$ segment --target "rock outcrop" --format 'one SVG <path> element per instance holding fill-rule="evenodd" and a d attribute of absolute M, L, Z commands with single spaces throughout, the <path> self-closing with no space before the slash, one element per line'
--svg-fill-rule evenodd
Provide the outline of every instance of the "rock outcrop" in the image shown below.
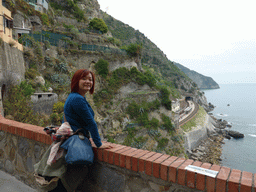
<path fill-rule="evenodd" d="M 244 138 L 244 134 L 241 133 L 236 131 L 230 130 L 225 130 L 226 134 L 227 134 L 232 137 L 235 138 Z"/>

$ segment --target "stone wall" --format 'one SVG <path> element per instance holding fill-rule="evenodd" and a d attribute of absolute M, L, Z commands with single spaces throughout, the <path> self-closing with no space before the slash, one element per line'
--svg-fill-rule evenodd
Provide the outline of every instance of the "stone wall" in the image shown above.
<path fill-rule="evenodd" d="M 43 113 L 49 115 L 52 113 L 53 106 L 58 100 L 58 95 L 55 93 L 34 93 L 31 97 L 32 105 L 32 109 L 36 112 L 43 114 Z"/>
<path fill-rule="evenodd" d="M 25 64 L 23 54 L 23 52 L 16 48 L 12 47 L 8 44 L 4 42 L 0 46 L 0 86 L 2 86 L 3 88 L 4 83 L 7 88 L 12 84 L 13 85 L 17 85 L 20 81 L 24 80 L 25 70 Z"/>
<path fill-rule="evenodd" d="M 93 146 L 95 157 L 95 161 L 94 165 L 90 167 L 88 177 L 80 188 L 82 191 L 99 192 L 158 192 L 162 191 L 175 192 L 183 192 L 206 191 L 210 192 L 243 191 L 256 191 L 256 175 L 249 172 L 232 169 L 225 167 L 207 163 L 181 158 L 129 147 L 117 144 L 113 144 L 114 148 L 107 150 L 100 149 Z M 39 160 L 46 149 L 51 143 L 50 137 L 45 134 L 42 127 L 21 123 L 0 117 L 0 168 L 16 177 L 32 187 L 36 187 L 33 177 L 33 165 Z M 187 165 L 192 165 L 203 168 L 206 170 L 214 170 L 218 172 L 216 178 L 208 176 L 203 173 L 197 173 L 186 169 Z"/>
<path fill-rule="evenodd" d="M 0 115 L 4 116 L 4 112 L 2 98 L 2 94 L 0 94 Z M 0 92 L 2 92 L 2 88 L 0 85 Z"/>
<path fill-rule="evenodd" d="M 210 116 L 207 114 L 205 114 L 203 122 L 203 125 L 199 125 L 198 123 L 197 127 L 193 128 L 191 131 L 187 132 L 185 132 L 185 137 L 184 135 L 185 141 L 185 142 L 184 146 L 186 150 L 192 150 L 199 146 L 202 140 L 206 139 L 209 135 L 210 133 L 214 132 L 214 127 L 210 120 Z"/>

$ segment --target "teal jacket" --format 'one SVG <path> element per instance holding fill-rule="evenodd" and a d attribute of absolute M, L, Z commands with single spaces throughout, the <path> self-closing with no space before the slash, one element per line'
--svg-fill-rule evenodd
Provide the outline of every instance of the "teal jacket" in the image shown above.
<path fill-rule="evenodd" d="M 65 103 L 64 107 L 64 111 L 67 122 L 71 125 L 72 130 L 75 131 L 78 129 L 83 128 L 85 134 L 89 134 L 87 133 L 90 132 L 90 134 L 96 146 L 99 147 L 102 145 L 98 130 L 97 125 L 94 119 L 94 113 L 91 107 L 88 102 L 87 103 L 86 97 L 84 97 L 78 93 L 74 92 L 72 92 L 68 97 Z"/>

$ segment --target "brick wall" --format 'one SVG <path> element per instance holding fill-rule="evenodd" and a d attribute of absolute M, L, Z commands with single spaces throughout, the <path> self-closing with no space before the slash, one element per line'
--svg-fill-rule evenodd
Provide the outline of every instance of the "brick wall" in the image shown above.
<path fill-rule="evenodd" d="M 94 147 L 95 156 L 97 160 L 94 174 L 105 174 L 100 177 L 96 175 L 97 181 L 94 180 L 94 185 L 98 187 L 96 191 L 120 191 L 120 189 L 124 191 L 151 191 L 185 191 L 230 192 L 234 192 L 238 191 L 243 192 L 256 192 L 256 174 L 207 163 L 196 161 L 189 159 L 180 158 L 150 151 L 133 148 L 117 144 L 113 144 L 115 147 L 109 150 L 105 150 Z M 6 119 L 0 116 L 0 127 L 1 137 L 0 146 L 2 142 L 4 135 L 8 134 L 14 136 L 27 139 L 31 142 L 48 146 L 51 142 L 50 137 L 45 134 L 42 127 L 22 123 Z M 184 168 L 189 165 L 193 165 L 207 169 L 218 171 L 216 178 L 214 178 L 190 171 L 189 171 Z M 0 155 L 1 161 L 5 158 L 11 162 L 10 158 L 14 161 L 15 158 L 10 157 L 11 152 L 2 151 Z M 108 173 L 115 176 L 115 180 L 109 180 L 103 181 Z M 19 174 L 19 171 L 14 171 L 13 174 Z M 88 188 L 89 184 L 84 186 Z M 109 185 L 113 183 L 113 187 Z M 114 188 L 119 186 L 119 189 Z"/>

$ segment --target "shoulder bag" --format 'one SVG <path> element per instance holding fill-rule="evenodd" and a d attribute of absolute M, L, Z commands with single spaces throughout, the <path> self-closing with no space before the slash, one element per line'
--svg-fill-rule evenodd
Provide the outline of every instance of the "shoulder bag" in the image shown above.
<path fill-rule="evenodd" d="M 80 131 L 82 130 L 80 129 L 79 129 L 63 143 L 60 147 L 66 150 L 67 152 L 65 156 L 65 160 L 67 164 L 82 165 L 90 165 L 93 163 L 94 155 L 92 148 L 91 143 L 88 138 L 83 135 Z M 66 122 L 66 119 L 64 115 L 64 119 Z"/>

